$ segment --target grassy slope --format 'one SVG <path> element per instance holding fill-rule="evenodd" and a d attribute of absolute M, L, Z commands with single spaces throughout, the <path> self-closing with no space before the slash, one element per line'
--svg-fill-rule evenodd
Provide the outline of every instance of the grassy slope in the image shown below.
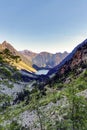
<path fill-rule="evenodd" d="M 59 101 L 64 98 L 70 96 L 69 88 L 73 88 L 73 86 L 75 90 L 75 94 L 76 92 L 77 94 L 83 91 L 83 93 L 86 89 L 87 91 L 87 68 L 86 68 L 81 71 L 82 72 L 76 75 L 76 71 L 75 74 L 73 71 L 67 74 L 68 75 L 63 75 L 62 78 L 69 79 L 71 80 L 68 82 L 63 81 L 62 79 L 58 79 L 56 75 L 56 78 L 52 79 L 50 83 L 45 86 L 46 90 L 47 91 L 43 90 L 45 93 L 45 95 L 42 95 L 40 91 L 36 88 L 32 91 L 30 93 L 29 97 L 29 101 L 26 105 L 26 99 L 18 104 L 14 106 L 7 106 L 4 111 L 3 109 L 2 112 L 4 114 L 0 114 L 0 121 L 1 125 L 5 120 L 11 120 L 15 117 L 18 117 L 18 115 L 26 110 L 32 110 L 36 108 L 38 105 L 38 107 L 45 106 L 51 102 L 56 103 L 58 101 Z M 57 112 L 55 111 L 59 112 L 58 107 L 55 107 L 55 108 L 50 111 L 53 112 Z M 53 130 L 52 128 L 49 130 Z M 0 98 L 3 98 L 3 94 L 2 97 Z M 56 129 L 57 128 L 53 129 L 56 130 Z M 48 130 L 47 128 L 46 130 Z M 54 121 L 55 123 L 55 120 Z M 46 124 L 47 126 L 47 123 Z"/>
<path fill-rule="evenodd" d="M 2 116 L 2 113 L 0 116 L 0 123 L 2 124 L 4 120 L 11 120 L 15 117 L 18 117 L 18 115 L 26 110 L 31 110 L 36 109 L 34 108 L 38 105 L 41 106 L 45 106 L 51 102 L 55 103 L 60 100 L 67 96 L 69 94 L 68 89 L 71 85 L 71 87 L 75 86 L 76 92 L 77 93 L 79 93 L 87 89 L 87 70 L 83 70 L 85 71 L 81 73 L 77 78 L 73 78 L 74 76 L 75 75 L 71 74 L 67 76 L 71 77 L 72 81 L 66 84 L 67 83 L 59 83 L 58 80 L 55 80 L 51 87 L 50 87 L 49 83 L 46 87 L 46 95 L 39 95 L 42 93 L 36 89 L 35 91 L 33 90 L 30 95 L 30 97 L 33 97 L 29 99 L 29 103 L 27 104 L 26 105 L 26 100 L 25 100 L 22 102 L 16 105 L 14 109 L 14 106 L 10 106 L 6 108 Z M 59 109 L 56 107 L 54 108 L 51 110 L 50 110 L 51 112 L 56 111 L 58 112 L 59 111 L 55 109 Z"/>
<path fill-rule="evenodd" d="M 18 62 L 19 63 L 14 62 L 13 65 L 16 66 L 19 70 L 23 69 L 31 72 L 36 72 L 36 70 L 32 67 L 29 66 L 22 61 Z"/>
<path fill-rule="evenodd" d="M 10 64 L 18 68 L 19 70 L 24 69 L 31 72 L 36 72 L 36 71 L 30 64 L 30 66 L 26 64 L 23 60 L 21 60 L 20 56 L 16 56 L 18 55 L 14 56 L 8 49 L 5 49 L 2 53 L 1 51 L 1 55 L 0 55 L 2 59 L 2 61 L 8 62 Z"/>

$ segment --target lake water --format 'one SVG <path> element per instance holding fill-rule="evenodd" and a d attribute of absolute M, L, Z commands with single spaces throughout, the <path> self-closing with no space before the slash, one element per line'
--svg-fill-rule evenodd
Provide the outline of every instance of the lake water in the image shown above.
<path fill-rule="evenodd" d="M 40 70 L 35 73 L 38 75 L 43 75 L 41 74 L 46 75 L 47 74 L 49 70 L 43 70 L 45 69 L 41 70 Z"/>

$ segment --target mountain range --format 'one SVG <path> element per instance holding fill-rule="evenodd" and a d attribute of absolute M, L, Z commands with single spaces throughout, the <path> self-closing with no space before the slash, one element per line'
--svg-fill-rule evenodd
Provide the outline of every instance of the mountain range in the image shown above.
<path fill-rule="evenodd" d="M 28 66 L 32 68 L 31 70 L 32 72 L 34 71 L 35 73 L 35 69 L 48 68 L 52 68 L 54 67 L 62 61 L 68 54 L 67 52 L 61 53 L 60 52 L 55 54 L 50 53 L 46 52 L 37 53 L 30 51 L 26 50 L 22 51 L 17 51 L 11 44 L 6 41 L 5 41 L 1 44 L 0 45 L 0 51 L 2 51 L 7 48 L 14 56 L 18 56 L 16 55 L 20 56 L 20 57 L 22 61 L 23 65 L 22 64 L 19 66 L 26 66 L 23 64 L 29 65 L 25 67 L 28 68 Z M 28 69 L 27 69 L 27 70 L 31 71 Z"/>
<path fill-rule="evenodd" d="M 8 62 L 7 58 L 10 58 L 10 60 L 16 59 L 14 59 L 15 53 L 11 52 L 9 52 L 5 47 L 4 49 L 0 54 L 0 129 L 3 130 L 26 130 L 28 129 L 35 130 L 86 130 L 87 128 L 87 39 L 82 42 L 82 43 L 75 47 L 75 49 L 58 64 L 56 66 L 49 70 L 49 72 L 45 75 L 37 75 L 24 69 L 19 70 L 14 68 L 10 63 L 3 60 L 5 58 Z M 38 54 L 30 54 L 33 58 Z M 17 53 L 16 57 L 19 54 Z M 1 46 L 0 44 L 1 48 L 4 48 Z"/>
<path fill-rule="evenodd" d="M 37 65 L 35 66 L 39 67 L 50 68 L 52 68 L 59 64 L 69 53 L 65 51 L 64 53 L 59 53 L 61 52 L 54 54 L 47 52 L 34 53 L 34 52 L 27 50 L 23 50 L 25 51 L 21 51 L 19 52 L 25 56 L 25 57 L 31 61 L 33 66 Z"/>

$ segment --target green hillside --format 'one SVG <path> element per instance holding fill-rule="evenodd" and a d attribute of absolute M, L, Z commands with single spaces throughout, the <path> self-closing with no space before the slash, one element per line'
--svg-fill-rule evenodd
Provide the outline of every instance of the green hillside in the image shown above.
<path fill-rule="evenodd" d="M 4 59 L 2 57 L 0 58 L 1 62 L 0 71 L 1 75 L 0 76 L 0 130 L 87 130 L 87 42 L 83 42 L 86 43 L 77 48 L 72 56 L 68 61 L 61 65 L 60 69 L 55 73 L 55 71 L 54 70 L 54 75 L 52 78 L 48 78 L 47 80 L 42 82 L 39 80 L 33 80 L 27 84 L 24 83 L 26 82 L 18 82 L 21 80 L 19 79 L 14 80 L 16 81 L 10 79 L 15 72 L 15 70 L 11 68 L 7 69 L 6 63 L 3 62 Z M 14 88 L 19 90 L 16 91 L 18 92 L 13 92 Z M 19 91 L 21 86 L 23 86 L 23 87 L 22 91 Z M 7 72 L 11 70 L 11 73 Z"/>
<path fill-rule="evenodd" d="M 3 96 L 5 102 L 8 101 L 8 104 L 5 104 L 5 106 L 1 107 L 0 112 L 1 113 L 0 116 L 1 129 L 10 130 L 14 129 L 15 130 L 17 126 L 17 128 L 18 130 L 22 129 L 22 125 L 21 127 L 17 122 L 13 120 L 15 118 L 19 119 L 20 112 L 21 113 L 22 113 L 27 110 L 31 111 L 36 110 L 36 113 L 37 117 L 41 116 L 41 119 L 37 119 L 39 120 L 33 123 L 36 123 L 36 127 L 38 126 L 38 123 L 41 123 L 40 130 L 42 126 L 42 128 L 48 130 L 72 130 L 78 130 L 76 129 L 82 130 L 86 130 L 87 128 L 87 100 L 87 70 L 85 67 L 81 73 L 77 75 L 73 74 L 73 72 L 68 74 L 66 77 L 66 81 L 65 82 L 61 79 L 58 80 L 57 78 L 48 84 L 46 85 L 44 89 L 40 91 L 37 87 L 32 90 L 31 92 L 28 90 L 27 89 L 28 92 L 25 97 L 24 100 L 19 102 L 18 104 L 14 105 L 11 106 L 9 103 L 11 99 L 12 98 L 6 95 L 0 94 L 0 99 L 1 97 L 0 103 L 2 103 Z M 8 124 L 4 127 L 3 128 L 3 124 L 5 120 L 9 120 L 13 122 L 10 124 L 6 123 Z M 47 109 L 47 108 L 49 104 L 49 109 Z M 35 124 L 33 124 L 33 127 L 34 127 Z M 35 129 L 33 128 L 32 128 L 32 130 Z M 22 92 L 21 95 L 23 94 Z M 20 101 L 20 96 L 19 99 Z M 59 102 L 59 106 L 58 104 Z M 44 111 L 44 115 L 43 113 Z"/>

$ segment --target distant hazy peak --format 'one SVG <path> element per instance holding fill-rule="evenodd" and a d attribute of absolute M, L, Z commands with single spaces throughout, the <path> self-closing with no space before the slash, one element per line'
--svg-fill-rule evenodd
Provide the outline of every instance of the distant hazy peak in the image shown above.
<path fill-rule="evenodd" d="M 39 53 L 37 53 L 32 51 L 25 49 L 27 50 L 23 50 L 19 52 L 30 54 L 30 53 L 37 54 Z"/>

